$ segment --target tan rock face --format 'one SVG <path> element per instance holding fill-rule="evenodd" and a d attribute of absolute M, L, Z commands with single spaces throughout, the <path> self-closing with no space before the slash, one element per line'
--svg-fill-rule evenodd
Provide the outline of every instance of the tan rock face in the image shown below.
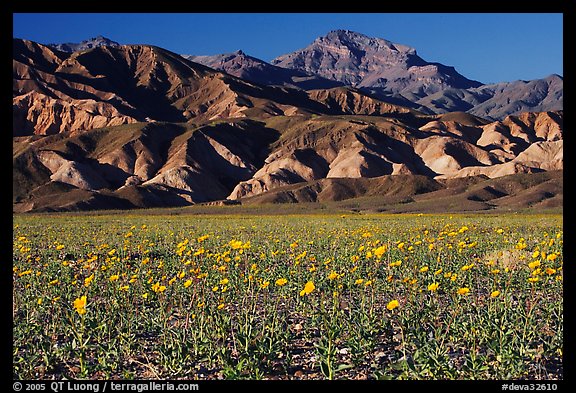
<path fill-rule="evenodd" d="M 64 158 L 56 152 L 50 151 L 40 151 L 37 156 L 40 160 L 52 173 L 50 180 L 72 185 L 83 190 L 96 190 L 108 187 L 108 185 L 101 175 L 90 166 L 80 162 L 71 161 Z"/>
<path fill-rule="evenodd" d="M 185 204 L 227 199 L 235 200 L 248 198 L 300 184 L 304 185 L 325 180 L 330 182 L 320 186 L 299 188 L 297 193 L 272 194 L 284 201 L 304 200 L 314 193 L 320 201 L 347 197 L 349 188 L 338 179 L 358 180 L 382 178 L 389 175 L 443 179 L 452 179 L 480 175 L 494 178 L 512 174 L 559 170 L 563 168 L 563 144 L 561 126 L 562 112 L 541 116 L 526 116 L 524 126 L 507 125 L 503 122 L 465 126 L 436 119 L 416 128 L 407 121 L 366 116 L 324 116 L 295 119 L 275 117 L 263 121 L 239 120 L 199 126 L 181 126 L 159 123 L 125 125 L 77 133 L 15 138 L 15 162 L 16 178 L 23 178 L 19 174 L 39 172 L 42 166 L 48 173 L 49 184 L 65 184 L 72 188 L 96 193 L 107 190 L 125 198 L 133 198 L 139 205 L 168 203 Z M 507 139 L 486 145 L 483 139 L 491 133 Z M 24 199 L 17 209 L 33 209 L 35 205 Z M 364 188 L 361 181 L 353 187 L 355 191 L 351 195 L 361 195 Z M 46 177 L 38 176 L 38 187 L 45 185 Z M 423 124 L 423 119 L 413 118 L 417 124 Z M 79 198 L 94 194 L 77 194 Z M 524 142 L 536 138 L 534 143 Z"/>
<path fill-rule="evenodd" d="M 230 195 L 229 199 L 238 199 L 255 195 L 286 185 L 326 178 L 359 178 L 406 174 L 421 174 L 442 179 L 467 176 L 484 175 L 492 178 L 517 173 L 529 173 L 545 170 L 562 169 L 562 112 L 552 112 L 548 114 L 525 114 L 521 119 L 521 127 L 511 120 L 489 123 L 466 117 L 459 121 L 451 120 L 432 120 L 419 128 L 420 134 L 407 124 L 401 124 L 388 121 L 359 122 L 355 120 L 326 122 L 322 119 L 304 121 L 283 131 L 283 135 L 295 135 L 293 139 L 283 141 L 267 158 L 263 167 L 249 180 L 238 184 Z M 329 167 L 327 173 L 312 170 L 294 157 L 294 151 L 305 146 L 314 150 Z M 546 141 L 552 139 L 560 138 L 560 141 Z"/>
<path fill-rule="evenodd" d="M 86 130 L 132 123 L 137 122 L 135 118 L 120 114 L 116 108 L 109 104 L 92 100 L 76 100 L 69 102 L 52 98 L 33 91 L 22 96 L 16 97 L 13 102 L 13 115 L 14 121 L 13 128 L 14 132 L 23 133 L 32 133 L 38 135 L 47 135 L 72 130 Z"/>

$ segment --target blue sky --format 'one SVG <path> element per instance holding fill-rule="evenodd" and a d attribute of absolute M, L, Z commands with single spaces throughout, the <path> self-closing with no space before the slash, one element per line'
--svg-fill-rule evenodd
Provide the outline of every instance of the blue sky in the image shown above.
<path fill-rule="evenodd" d="M 198 14 L 143 13 L 139 14 L 97 14 L 93 13 L 39 14 L 13 14 L 13 36 L 43 43 L 77 42 L 99 35 L 103 35 L 122 44 L 150 44 L 162 47 L 177 53 L 203 55 L 231 52 L 240 49 L 253 56 L 268 61 L 278 56 L 305 47 L 317 37 L 335 29 L 346 29 L 414 47 L 425 60 L 453 66 L 464 76 L 485 83 L 543 78 L 553 73 L 563 75 L 563 14 L 520 13 L 516 14 L 480 13 L 461 14 L 455 13 L 398 14 L 370 13 L 331 13 L 217 14 L 204 13 Z"/>

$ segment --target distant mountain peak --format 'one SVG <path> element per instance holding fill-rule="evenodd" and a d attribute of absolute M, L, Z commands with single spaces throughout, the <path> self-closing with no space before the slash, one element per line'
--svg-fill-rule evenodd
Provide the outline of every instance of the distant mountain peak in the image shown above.
<path fill-rule="evenodd" d="M 418 56 L 415 49 L 406 45 L 394 43 L 382 38 L 372 37 L 349 30 L 333 30 L 326 35 L 318 38 L 305 48 L 272 60 L 272 64 L 285 68 L 289 68 L 317 75 L 359 88 L 376 88 L 385 90 L 389 94 L 407 94 L 420 97 L 449 88 L 468 88 L 480 86 L 481 83 L 470 80 L 461 75 L 452 67 L 426 61 Z"/>
<path fill-rule="evenodd" d="M 252 82 L 265 85 L 276 85 L 307 90 L 342 86 L 341 83 L 298 71 L 279 67 L 270 64 L 262 60 L 247 54 L 241 50 L 234 51 L 236 52 L 213 55 L 196 56 L 192 55 L 181 55 L 186 59 Z"/>
<path fill-rule="evenodd" d="M 317 42 L 325 42 L 338 43 L 345 46 L 358 48 L 366 46 L 369 46 L 379 50 L 386 50 L 413 55 L 417 54 L 416 49 L 409 46 L 392 42 L 382 38 L 370 37 L 364 34 L 349 30 L 344 30 L 340 29 L 338 30 L 333 30 L 324 36 L 317 38 Z"/>
<path fill-rule="evenodd" d="M 73 52 L 86 50 L 99 47 L 118 47 L 122 46 L 119 43 L 101 35 L 85 40 L 79 43 L 71 43 L 49 44 L 46 46 L 65 52 Z"/>

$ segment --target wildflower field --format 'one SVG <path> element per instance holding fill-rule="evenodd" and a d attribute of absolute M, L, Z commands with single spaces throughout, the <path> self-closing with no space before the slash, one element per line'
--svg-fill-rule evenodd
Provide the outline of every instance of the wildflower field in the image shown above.
<path fill-rule="evenodd" d="M 19 379 L 83 378 L 100 379 L 181 379 L 563 379 L 563 231 L 561 215 L 293 215 L 278 216 L 218 215 L 147 215 L 141 214 L 77 215 L 15 215 L 13 221 L 13 377 Z"/>

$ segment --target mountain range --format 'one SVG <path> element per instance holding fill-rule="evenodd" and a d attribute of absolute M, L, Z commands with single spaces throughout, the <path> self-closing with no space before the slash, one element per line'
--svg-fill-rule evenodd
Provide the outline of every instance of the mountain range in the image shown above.
<path fill-rule="evenodd" d="M 473 210 L 507 206 L 514 200 L 522 206 L 562 206 L 563 134 L 562 77 L 552 76 L 543 80 L 485 85 L 465 78 L 451 67 L 424 61 L 409 47 L 339 29 L 319 38 L 302 50 L 276 58 L 270 64 L 240 52 L 215 56 L 183 56 L 158 47 L 146 45 L 120 45 L 102 37 L 75 44 L 47 45 L 14 38 L 13 44 L 13 211 L 75 210 L 189 205 L 199 203 L 264 203 L 338 201 L 361 197 L 380 197 L 382 204 L 400 203 L 406 208 L 421 195 L 436 196 Z M 456 197 L 467 203 L 454 202 Z"/>
<path fill-rule="evenodd" d="M 271 64 L 245 55 L 242 51 L 229 54 L 210 56 L 184 56 L 190 59 L 208 66 L 257 83 L 286 85 L 306 88 L 326 88 L 313 83 L 311 87 L 286 82 L 286 77 L 276 77 L 281 72 L 296 71 L 313 78 L 321 78 L 353 87 L 385 101 L 407 106 L 429 114 L 462 111 L 493 120 L 502 120 L 508 115 L 531 111 L 559 110 L 563 108 L 563 77 L 552 75 L 540 80 L 485 84 L 464 77 L 452 67 L 426 61 L 418 56 L 416 49 L 379 38 L 372 38 L 362 34 L 346 30 L 335 30 L 317 39 L 304 49 L 272 59 Z"/>

